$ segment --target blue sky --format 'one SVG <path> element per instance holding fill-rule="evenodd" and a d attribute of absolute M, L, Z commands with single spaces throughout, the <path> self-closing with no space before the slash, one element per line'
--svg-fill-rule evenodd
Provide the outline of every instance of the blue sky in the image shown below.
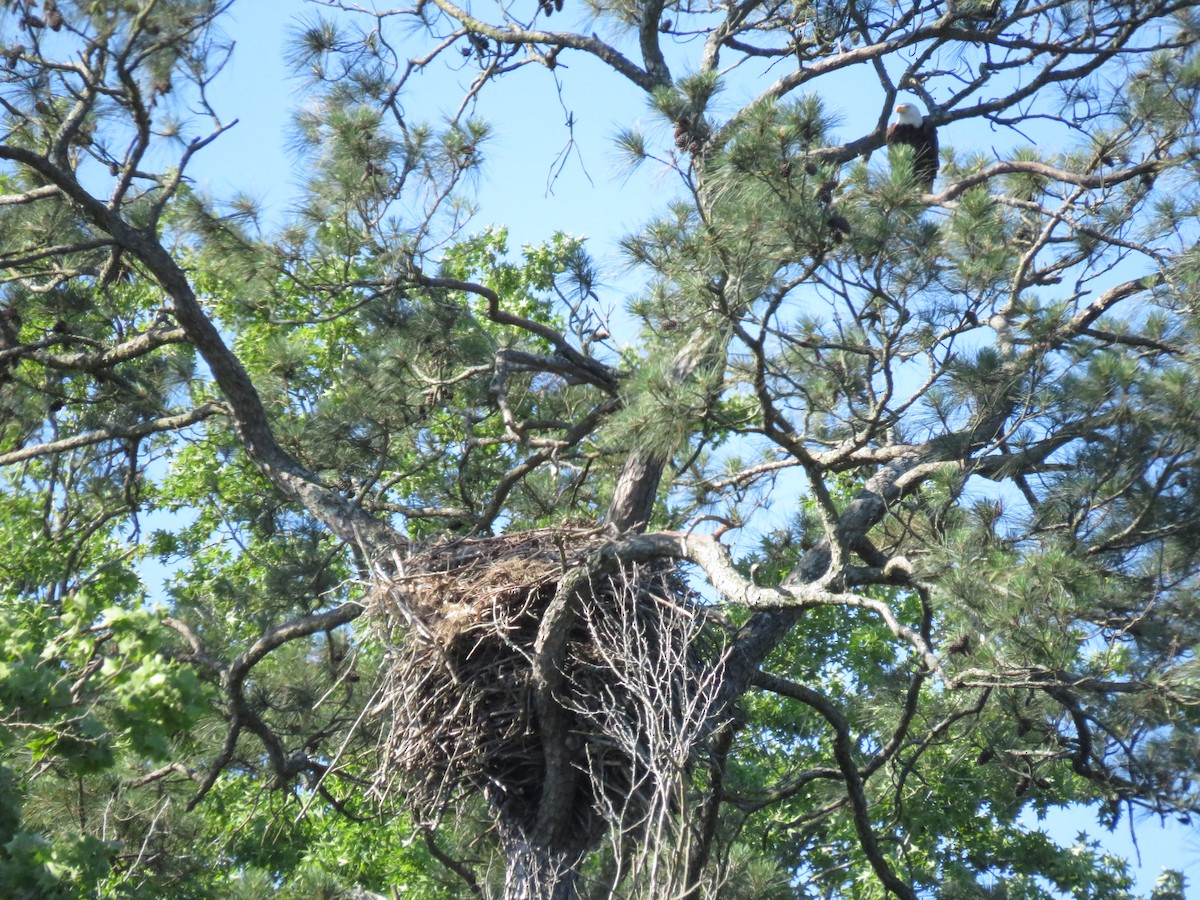
<path fill-rule="evenodd" d="M 619 309 L 631 287 L 622 277 L 617 242 L 623 234 L 633 230 L 675 192 L 673 176 L 650 165 L 631 175 L 623 171 L 611 140 L 619 128 L 653 122 L 641 93 L 589 60 L 564 58 L 561 103 L 547 71 L 520 72 L 490 90 L 482 108 L 495 130 L 479 192 L 478 227 L 500 223 L 509 227 L 514 247 L 548 238 L 555 230 L 588 237 L 594 254 L 609 273 L 606 304 Z M 298 0 L 242 0 L 234 5 L 224 28 L 238 48 L 211 95 L 214 105 L 226 121 L 237 117 L 239 124 L 200 154 L 191 173 L 199 186 L 220 199 L 244 190 L 262 200 L 268 220 L 284 220 L 301 170 L 286 149 L 290 111 L 303 100 L 303 81 L 288 76 L 283 62 L 285 41 L 298 16 L 314 17 L 319 9 Z M 1200 834 L 1171 820 L 1165 829 L 1152 818 L 1137 819 L 1137 850 L 1125 819 L 1114 834 L 1104 832 L 1089 813 L 1055 812 L 1041 826 L 1067 844 L 1082 830 L 1135 863 L 1140 848 L 1139 891 L 1148 892 L 1163 867 L 1182 868 L 1190 881 L 1200 884 Z M 846 136 L 869 130 L 879 112 L 868 91 L 879 92 L 864 73 L 848 76 L 825 102 L 843 117 Z M 434 119 L 458 105 L 457 84 L 465 84 L 470 75 L 433 71 L 416 77 L 412 90 L 414 110 Z M 583 157 L 572 155 L 550 191 L 548 178 L 569 137 L 563 103 L 573 114 L 576 141 Z M 966 136 L 951 129 L 942 142 L 962 143 Z M 730 102 L 746 99 L 753 88 L 746 86 Z M 571 25 L 569 8 L 555 24 Z M 991 132 L 987 140 L 1006 140 Z"/>
<path fill-rule="evenodd" d="M 509 227 L 514 246 L 541 241 L 555 231 L 599 236 L 599 253 L 615 253 L 615 238 L 637 226 L 652 207 L 650 202 L 674 189 L 669 175 L 647 171 L 631 176 L 622 172 L 611 139 L 619 126 L 630 124 L 615 117 L 619 110 L 638 109 L 650 119 L 641 93 L 583 59 L 563 72 L 563 96 L 574 116 L 575 132 L 583 157 L 573 153 L 551 191 L 547 184 L 556 158 L 570 138 L 566 117 L 547 71 L 522 72 L 489 90 L 485 107 L 494 135 L 485 152 L 489 161 L 479 194 L 479 224 L 502 223 Z M 196 160 L 194 178 L 218 197 L 241 190 L 263 199 L 269 216 L 284 216 L 298 176 L 294 157 L 286 149 L 290 111 L 303 100 L 303 80 L 289 76 L 283 61 L 288 34 L 299 19 L 313 20 L 320 9 L 300 0 L 260 3 L 242 1 L 227 16 L 224 31 L 237 42 L 237 51 L 214 87 L 214 104 L 226 121 L 236 118 L 240 122 Z M 448 73 L 440 63 L 413 77 L 405 106 L 414 119 L 424 115 L 434 121 L 454 111 L 472 72 Z"/>

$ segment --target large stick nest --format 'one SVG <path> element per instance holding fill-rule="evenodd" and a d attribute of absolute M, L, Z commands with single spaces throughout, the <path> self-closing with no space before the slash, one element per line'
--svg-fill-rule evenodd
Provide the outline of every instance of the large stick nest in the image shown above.
<path fill-rule="evenodd" d="M 383 755 L 376 790 L 397 796 L 419 817 L 434 818 L 461 794 L 483 791 L 510 824 L 531 828 L 546 779 L 545 743 L 536 711 L 534 656 L 539 628 L 565 574 L 578 569 L 613 535 L 603 529 L 560 527 L 497 537 L 439 542 L 398 563 L 396 573 L 378 580 L 369 605 L 376 633 L 388 649 L 382 688 L 373 712 L 383 717 Z M 576 794 L 569 798 L 580 834 L 591 833 L 606 810 L 620 809 L 623 818 L 650 803 L 662 771 L 653 757 L 661 731 L 688 729 L 692 743 L 705 723 L 686 720 L 696 707 L 692 700 L 702 684 L 711 687 L 715 650 L 705 631 L 697 600 L 673 565 L 627 567 L 594 576 L 570 600 L 578 613 L 570 618 L 565 649 L 556 661 L 563 678 L 554 697 L 561 715 L 557 716 L 576 776 Z"/>

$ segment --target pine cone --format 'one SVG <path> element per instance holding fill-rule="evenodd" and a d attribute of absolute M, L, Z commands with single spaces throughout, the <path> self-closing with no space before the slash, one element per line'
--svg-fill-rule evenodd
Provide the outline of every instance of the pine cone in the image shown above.
<path fill-rule="evenodd" d="M 956 638 L 947 648 L 947 654 L 966 654 L 970 652 L 972 647 L 971 636 L 964 634 Z"/>
<path fill-rule="evenodd" d="M 696 124 L 690 116 L 682 115 L 676 122 L 674 131 L 675 145 L 679 150 L 696 156 L 703 151 L 705 134 L 697 128 Z"/>

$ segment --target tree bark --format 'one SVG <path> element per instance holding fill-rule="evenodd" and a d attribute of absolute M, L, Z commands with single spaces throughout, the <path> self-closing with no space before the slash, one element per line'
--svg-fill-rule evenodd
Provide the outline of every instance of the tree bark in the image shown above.
<path fill-rule="evenodd" d="M 502 834 L 506 857 L 506 867 L 503 900 L 578 900 L 578 871 L 579 859 L 577 854 L 567 854 L 528 840 L 521 833 Z"/>
<path fill-rule="evenodd" d="M 634 450 L 627 458 L 606 518 L 607 522 L 621 532 L 643 532 L 646 528 L 653 510 L 658 488 L 666 462 L 665 458 Z"/>
<path fill-rule="evenodd" d="M 629 452 L 606 517 L 606 522 L 621 532 L 641 533 L 647 529 L 664 471 L 670 457 L 666 453 L 635 449 Z M 723 369 L 728 337 L 722 330 L 711 326 L 696 328 L 676 353 L 671 369 L 671 379 L 680 382 L 688 380 L 704 367 L 716 363 Z"/>

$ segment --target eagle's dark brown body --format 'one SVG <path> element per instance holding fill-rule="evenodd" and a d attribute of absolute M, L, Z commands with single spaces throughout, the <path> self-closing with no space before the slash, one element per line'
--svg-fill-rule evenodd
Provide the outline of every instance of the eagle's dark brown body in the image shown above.
<path fill-rule="evenodd" d="M 932 190 L 939 166 L 938 140 L 936 130 L 932 124 L 924 120 L 920 112 L 912 104 L 900 104 L 895 109 L 898 120 L 889 125 L 886 135 L 886 141 L 889 147 L 898 145 L 911 146 L 913 153 L 913 172 L 918 181 L 927 192 Z"/>

